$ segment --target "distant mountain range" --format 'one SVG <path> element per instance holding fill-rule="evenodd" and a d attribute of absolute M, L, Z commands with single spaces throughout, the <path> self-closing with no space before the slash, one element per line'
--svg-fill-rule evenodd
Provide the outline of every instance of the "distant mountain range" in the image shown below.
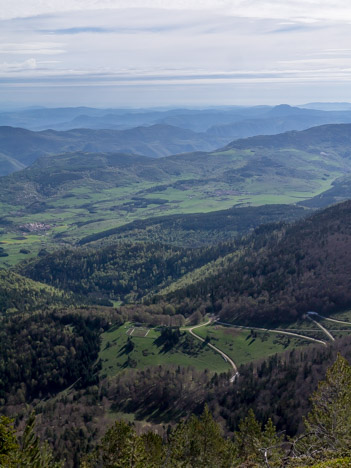
<path fill-rule="evenodd" d="M 213 182 L 223 183 L 238 191 L 263 191 L 272 181 L 277 185 L 270 188 L 281 194 L 282 185 L 293 184 L 296 190 L 302 192 L 306 189 L 306 199 L 311 186 L 320 182 L 333 181 L 338 177 L 343 176 L 351 171 L 351 124 L 317 126 L 300 132 L 293 131 L 271 136 L 258 136 L 234 141 L 223 148 L 212 152 L 191 152 L 157 159 L 117 152 L 118 143 L 113 139 L 116 135 L 115 131 L 98 131 L 78 130 L 66 132 L 47 131 L 36 133 L 20 129 L 5 128 L 2 141 L 7 143 L 8 152 L 21 153 L 22 157 L 21 163 L 29 163 L 41 146 L 43 152 L 50 146 L 58 152 L 62 149 L 64 153 L 41 156 L 28 168 L 2 180 L 2 200 L 6 195 L 6 190 L 22 192 L 27 183 L 32 185 L 39 198 L 78 187 L 92 181 L 100 188 L 129 185 L 133 183 L 151 183 L 155 186 L 144 193 L 163 192 L 167 186 L 176 188 L 185 183 L 183 190 Z M 137 135 L 156 136 L 167 139 L 167 130 L 173 127 L 153 126 L 122 132 L 123 136 L 128 131 L 132 142 Z M 75 146 L 82 146 L 82 138 L 86 135 L 83 151 L 76 151 Z"/>
<path fill-rule="evenodd" d="M 5 175 L 28 166 L 38 157 L 43 155 L 77 151 L 94 152 L 118 152 L 140 154 L 150 157 L 160 157 L 180 153 L 195 151 L 210 151 L 228 144 L 233 140 L 259 135 L 273 135 L 292 130 L 302 130 L 325 124 L 351 123 L 351 108 L 347 104 L 331 107 L 329 111 L 318 109 L 318 103 L 309 105 L 310 109 L 281 105 L 274 107 L 266 106 L 195 110 L 183 109 L 163 110 L 124 110 L 84 108 L 36 109 L 0 114 L 0 146 L 0 175 Z"/>
<path fill-rule="evenodd" d="M 169 155 L 197 151 L 210 151 L 226 145 L 234 140 L 259 135 L 272 135 L 294 130 L 303 130 L 311 127 L 334 123 L 351 123 L 351 110 L 343 111 L 326 111 L 293 107 L 281 105 L 273 108 L 265 106 L 246 108 L 215 109 L 202 111 L 181 109 L 165 111 L 119 111 L 84 108 L 50 109 L 35 109 L 14 113 L 0 114 L 0 123 L 8 124 L 0 128 L 0 176 L 9 174 L 28 166 L 39 157 L 45 155 L 79 151 L 88 152 L 116 152 L 136 154 L 157 158 Z M 27 130 L 36 127 L 54 128 L 37 132 Z M 61 121 L 73 117 L 66 126 Z M 20 125 L 27 128 L 15 128 L 8 125 Z M 247 144 L 252 144 L 250 139 Z"/>
<path fill-rule="evenodd" d="M 47 130 L 39 132 L 34 132 L 20 128 L 6 127 L 0 127 L 0 175 L 5 175 L 28 166 L 41 156 L 60 153 L 80 151 L 87 152 L 116 152 L 138 154 L 150 157 L 160 157 L 180 153 L 195 151 L 210 151 L 216 147 L 215 140 L 211 143 L 211 138 L 207 138 L 190 130 L 175 127 L 168 125 L 157 124 L 149 127 L 139 127 L 122 131 L 118 130 L 102 130 L 78 129 L 61 132 L 53 130 Z"/>

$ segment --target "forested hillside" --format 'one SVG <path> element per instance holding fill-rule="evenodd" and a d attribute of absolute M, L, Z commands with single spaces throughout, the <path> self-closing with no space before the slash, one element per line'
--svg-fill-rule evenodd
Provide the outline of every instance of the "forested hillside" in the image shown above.
<path fill-rule="evenodd" d="M 19 267 L 22 274 L 38 281 L 84 296 L 127 301 L 135 301 L 152 292 L 154 293 L 176 280 L 185 274 L 235 250 L 235 242 L 228 242 L 201 249 L 194 249 L 168 246 L 158 243 L 136 243 L 124 242 L 97 248 L 81 248 L 60 250 L 24 264 Z"/>
<path fill-rule="evenodd" d="M 270 455 L 270 466 L 278 466 L 291 447 L 287 437 L 299 437 L 306 429 L 302 418 L 314 408 L 308 399 L 339 352 L 350 360 L 351 259 L 348 246 L 351 241 L 351 201 L 347 201 L 316 212 L 315 208 L 347 195 L 348 176 L 335 180 L 351 168 L 348 147 L 350 141 L 349 126 L 330 127 L 238 141 L 214 153 L 192 153 L 158 159 L 115 153 L 73 153 L 40 157 L 32 166 L 2 179 L 1 200 L 2 205 L 0 259 L 8 269 L 0 271 L 0 413 L 16 417 L 15 425 L 21 434 L 28 409 L 37 411 L 38 433 L 50 443 L 55 461 L 65 459 L 65 468 L 108 466 L 105 456 L 121 467 L 130 462 L 130 451 L 116 457 L 108 442 L 115 437 L 133 444 L 142 468 L 191 463 L 193 467 L 214 466 L 263 466 L 262 444 L 271 442 L 279 448 Z M 205 454 L 196 436 L 204 421 L 215 435 L 214 459 Z M 307 460 L 310 466 L 318 459 L 299 444 L 299 463 Z M 325 452 L 317 445 L 321 460 L 349 454 L 340 450 Z M 254 436 L 260 445 L 246 450 L 242 438 Z M 27 459 L 20 441 L 15 456 Z M 284 194 L 283 201 L 295 201 L 295 205 L 273 203 Z M 12 422 L 2 419 L 4 430 L 11 432 Z M 316 197 L 305 200 L 333 183 L 333 187 Z M 106 428 L 119 419 L 134 423 L 118 422 L 106 434 Z M 340 319 L 330 321 L 327 315 L 336 312 Z M 198 448 L 187 445 L 187 438 L 192 437 Z M 339 357 L 337 369 L 348 367 Z M 307 312 L 318 312 L 314 322 Z"/>
<path fill-rule="evenodd" d="M 211 245 L 225 241 L 232 240 L 248 233 L 262 224 L 284 221 L 289 222 L 307 216 L 312 211 L 292 205 L 275 205 L 251 207 L 235 207 L 225 210 L 220 210 L 207 213 L 198 213 L 164 216 L 142 220 L 137 220 L 124 225 L 84 237 L 79 241 L 79 245 L 84 245 L 94 242 L 111 243 L 118 240 L 127 241 L 155 242 L 156 240 L 164 244 L 192 247 L 199 247 L 205 245 Z"/>
<path fill-rule="evenodd" d="M 194 310 L 202 304 L 218 313 L 223 320 L 250 323 L 279 323 L 293 321 L 309 310 L 315 310 L 321 313 L 328 313 L 351 306 L 350 262 L 348 245 L 351 241 L 351 202 L 348 201 L 329 208 L 292 225 L 274 229 L 259 228 L 252 236 L 251 243 L 239 257 L 224 258 L 224 267 L 209 276 L 173 293 L 167 297 L 182 310 L 186 304 L 189 311 L 189 302 Z"/>
<path fill-rule="evenodd" d="M 114 426 L 125 429 L 120 435 L 136 430 L 135 435 L 150 433 L 150 423 L 154 429 L 154 438 L 161 436 L 158 443 L 161 467 L 165 463 L 160 443 L 172 443 L 174 431 L 182 429 L 183 435 L 187 424 L 204 418 L 204 407 L 206 402 L 215 420 L 222 422 L 222 427 L 215 425 L 214 421 L 208 426 L 207 435 L 213 434 L 208 427 L 217 427 L 215 433 L 224 435 L 228 444 L 235 442 L 235 449 L 224 465 L 208 465 L 213 466 L 237 467 L 251 459 L 253 468 L 262 466 L 262 448 L 270 447 L 269 458 L 273 466 L 281 466 L 282 458 L 290 462 L 285 466 L 306 466 L 307 463 L 347 456 L 349 403 L 344 399 L 351 384 L 349 367 L 343 358 L 337 358 L 337 352 L 350 357 L 350 338 L 326 349 L 320 347 L 273 358 L 256 366 L 240 367 L 241 377 L 234 385 L 228 385 L 228 376 L 196 372 L 191 369 L 173 368 L 160 368 L 124 374 L 115 379 L 63 394 L 54 400 L 42 403 L 36 407 L 40 418 L 39 432 L 43 438 L 52 440 L 54 434 L 53 446 L 60 459 L 65 456 L 67 462 L 65 466 L 79 466 L 79 461 L 83 458 L 94 466 L 99 466 L 96 458 L 104 449 L 119 462 L 122 453 L 129 457 L 129 443 L 123 443 L 124 451 L 108 443 L 106 438 L 94 449 L 93 437 L 102 436 L 111 423 L 104 418 L 104 411 L 122 415 L 121 410 L 134 411 L 137 418 L 133 425 L 120 421 Z M 306 430 L 314 434 L 322 425 L 326 425 L 322 438 L 311 438 L 307 445 L 299 443 L 299 436 Z M 273 445 L 260 436 L 261 431 L 267 423 L 271 426 L 270 437 L 276 437 L 275 422 L 279 437 Z M 338 446 L 333 445 L 334 433 L 328 426 L 328 417 L 338 418 Z M 317 394 L 310 401 L 311 392 L 317 390 L 317 382 L 325 378 L 326 368 L 332 366 L 325 383 L 319 386 Z M 185 422 L 168 426 L 156 425 L 157 421 L 178 421 L 181 416 L 186 417 Z M 323 410 L 318 425 L 314 426 L 312 414 L 320 405 Z M 158 467 L 155 452 L 151 451 L 152 460 L 140 465 L 145 468 Z M 192 454 L 186 448 L 186 439 L 182 440 L 182 459 L 185 463 Z M 322 397 L 332 391 L 335 399 L 326 406 Z M 246 442 L 255 441 L 251 444 L 239 445 L 241 432 Z M 194 467 L 205 466 L 196 457 Z M 310 412 L 306 424 L 300 418 Z M 285 432 L 295 437 L 288 443 Z M 342 405 L 342 412 L 337 412 L 334 405 Z M 215 460 L 220 460 L 220 453 L 212 451 L 212 455 L 216 454 Z M 294 452 L 290 453 L 290 443 L 294 443 Z M 91 456 L 84 457 L 85 451 L 91 451 Z M 315 452 L 310 452 L 309 447 L 315 447 Z M 197 440 L 195 432 L 190 439 Z M 148 424 L 142 424 L 148 417 Z M 268 422 L 271 416 L 274 423 Z M 121 467 L 126 460 L 122 458 Z M 192 455 L 200 456 L 197 451 Z M 279 455 L 277 460 L 273 454 Z"/>
<path fill-rule="evenodd" d="M 281 325 L 293 322 L 309 309 L 324 313 L 343 310 L 349 306 L 349 260 L 346 248 L 351 231 L 351 202 L 344 202 L 291 224 L 275 223 L 262 226 L 240 239 L 200 248 L 171 247 L 160 243 L 124 242 L 90 245 L 43 254 L 37 260 L 29 260 L 17 269 L 24 274 L 51 285 L 44 285 L 14 273 L 3 276 L 4 300 L 11 299 L 14 290 L 22 291 L 7 309 L 1 320 L 2 334 L 0 352 L 0 385 L 2 411 L 8 415 L 18 414 L 24 416 L 23 403 L 28 402 L 40 415 L 39 433 L 51 443 L 56 459 L 66 458 L 66 467 L 77 467 L 87 451 L 92 453 L 85 463 L 92 463 L 96 443 L 110 422 L 122 416 L 134 420 L 139 434 L 152 427 L 165 439 L 179 421 L 191 413 L 199 417 L 207 404 L 216 421 L 221 422 L 226 437 L 242 429 L 250 408 L 254 409 L 259 425 L 266 424 L 271 417 L 279 432 L 293 436 L 305 430 L 301 419 L 311 408 L 308 398 L 338 353 L 351 358 L 349 328 L 343 331 L 345 337 L 329 344 L 307 345 L 308 341 L 294 342 L 282 335 L 273 340 L 264 330 L 258 338 L 255 330 L 230 330 L 221 338 L 214 321 L 212 328 L 217 334 L 207 335 L 202 343 L 189 333 L 189 327 L 178 329 L 179 325 L 200 323 L 206 313 L 217 313 L 224 321 L 249 322 L 253 327 L 263 323 Z M 261 348 L 261 359 L 238 367 L 238 377 L 231 382 L 232 373 L 202 370 L 218 364 L 208 344 L 221 348 L 231 336 L 232 344 L 225 351 L 239 360 L 239 349 Z M 132 304 L 115 307 L 90 306 L 76 307 L 79 301 L 123 300 Z M 170 293 L 157 296 L 152 295 L 166 285 Z M 42 303 L 34 292 L 42 287 Z M 183 367 L 191 358 L 193 367 Z M 177 287 L 179 281 L 186 281 L 182 288 Z M 274 356 L 274 348 L 282 354 Z M 147 295 L 143 303 L 136 302 Z"/>
<path fill-rule="evenodd" d="M 85 318 L 74 313 L 61 314 L 56 312 L 46 313 L 42 312 L 37 314 L 4 317 L 0 319 L 1 330 L 0 361 L 0 398 L 2 402 L 1 406 L 16 404 L 29 403 L 35 398 L 41 398 L 53 395 L 77 381 L 84 386 L 89 379 L 93 372 L 93 365 L 97 358 L 99 349 L 99 335 L 100 329 L 103 325 L 107 326 L 106 320 L 99 320 L 95 318 Z"/>
<path fill-rule="evenodd" d="M 252 234 L 234 242 L 228 242 L 198 249 L 175 247 L 159 244 L 122 242 L 104 246 L 60 250 L 24 264 L 18 269 L 21 273 L 35 280 L 81 295 L 115 300 L 134 301 L 168 287 L 168 295 L 157 298 L 164 302 L 171 301 L 179 313 L 189 314 L 199 309 L 219 314 L 222 320 L 259 324 L 292 322 L 311 309 L 325 314 L 351 306 L 350 285 L 350 261 L 347 247 L 351 234 L 351 202 L 344 202 L 290 225 L 272 224 L 257 228 Z M 186 276 L 186 282 L 181 278 Z"/>
<path fill-rule="evenodd" d="M 5 314 L 38 310 L 42 310 L 54 304 L 63 305 L 75 302 L 73 296 L 51 287 L 47 286 L 42 283 L 36 282 L 10 271 L 0 270 L 0 317 Z"/>

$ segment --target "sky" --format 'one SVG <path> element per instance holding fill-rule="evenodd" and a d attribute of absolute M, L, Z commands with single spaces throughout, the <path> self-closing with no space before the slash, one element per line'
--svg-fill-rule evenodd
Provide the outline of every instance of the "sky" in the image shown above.
<path fill-rule="evenodd" d="M 275 104 L 286 103 L 293 105 L 319 101 L 351 102 L 351 4 L 346 0 L 122 0 L 0 0 L 0 109 L 22 106 L 166 107 Z"/>

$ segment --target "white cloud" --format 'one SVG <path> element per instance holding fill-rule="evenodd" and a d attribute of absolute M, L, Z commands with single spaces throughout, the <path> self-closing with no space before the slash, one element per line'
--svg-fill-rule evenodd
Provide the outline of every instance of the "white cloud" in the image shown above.
<path fill-rule="evenodd" d="M 31 58 L 22 62 L 14 62 L 8 63 L 6 62 L 0 63 L 0 72 L 6 72 L 4 73 L 13 72 L 18 72 L 31 70 L 35 70 L 37 67 L 37 63 L 35 59 Z"/>
<path fill-rule="evenodd" d="M 349 65 L 351 50 L 350 18 L 351 10 L 345 1 L 307 0 L 206 0 L 59 0 L 0 0 L 0 14 L 5 18 L 17 18 L 0 21 L 0 66 L 1 88 L 6 89 L 22 87 L 73 89 L 76 97 L 79 87 L 85 90 L 87 100 L 92 98 L 92 89 L 107 87 L 116 91 L 120 88 L 142 90 L 146 95 L 151 90 L 174 89 L 173 98 L 189 95 L 189 88 L 207 89 L 202 99 L 210 100 L 222 93 L 222 87 L 233 91 L 239 86 L 250 87 L 250 100 L 255 96 L 262 101 L 268 86 L 272 86 L 270 94 L 282 92 L 281 100 L 286 102 L 288 94 L 281 87 L 289 84 L 289 93 L 294 83 L 298 88 L 318 92 L 317 83 L 330 83 L 330 90 L 351 80 Z M 131 100 L 136 99 L 134 91 L 129 94 Z"/>
<path fill-rule="evenodd" d="M 238 17 L 263 18 L 297 19 L 306 22 L 311 22 L 320 20 L 351 21 L 351 8 L 348 0 L 30 0 L 0 0 L 0 19 L 24 18 L 32 16 L 54 14 L 72 11 L 105 10 L 130 9 L 143 9 L 147 8 L 171 10 L 199 11 L 210 10 Z"/>
<path fill-rule="evenodd" d="M 23 42 L 21 43 L 0 43 L 0 54 L 18 54 L 31 55 L 35 54 L 46 55 L 53 55 L 60 54 L 66 52 L 62 48 L 63 44 L 46 42 Z"/>

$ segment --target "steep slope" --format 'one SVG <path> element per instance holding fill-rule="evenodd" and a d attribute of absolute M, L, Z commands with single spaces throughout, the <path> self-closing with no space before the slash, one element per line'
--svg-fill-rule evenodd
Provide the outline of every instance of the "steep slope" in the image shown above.
<path fill-rule="evenodd" d="M 205 245 L 210 245 L 229 240 L 248 233 L 262 224 L 284 221 L 288 222 L 308 215 L 311 211 L 292 205 L 264 205 L 256 207 L 238 207 L 206 213 L 198 213 L 163 216 L 134 221 L 130 223 L 85 237 L 80 240 L 78 244 L 83 245 L 98 241 L 108 243 L 122 240 L 145 241 L 158 241 L 163 243 L 181 246 L 198 247 Z"/>
<path fill-rule="evenodd" d="M 188 249 L 164 245 L 157 243 L 138 243 L 134 244 L 128 242 L 115 244 L 99 248 L 81 248 L 60 250 L 19 266 L 19 271 L 24 275 L 35 280 L 91 298 L 101 298 L 128 301 L 137 300 L 151 292 L 156 292 L 161 288 L 166 286 L 188 272 L 193 270 L 235 249 L 233 243 L 222 244 L 208 248 L 198 249 Z"/>
<path fill-rule="evenodd" d="M 214 308 L 223 320 L 250 323 L 280 323 L 292 321 L 310 310 L 327 313 L 351 306 L 351 253 L 348 247 L 351 242 L 351 200 L 329 208 L 290 226 L 276 229 L 263 227 L 258 229 L 252 237 L 250 244 L 241 251 L 240 257 L 232 256 L 224 259 L 222 268 L 217 268 L 214 274 L 202 274 L 203 279 L 171 294 L 166 298 L 178 304 L 179 309 L 184 308 L 184 301 L 195 309 L 201 305 Z"/>
<path fill-rule="evenodd" d="M 298 203 L 300 205 L 311 208 L 320 208 L 350 199 L 351 199 L 351 176 L 344 176 L 334 181 L 331 188 L 312 198 Z"/>
<path fill-rule="evenodd" d="M 51 305 L 69 303 L 71 300 L 70 296 L 65 293 L 45 284 L 36 282 L 32 280 L 10 271 L 0 270 L 0 316 L 6 313 L 14 313 L 19 311 L 22 313 L 46 308 Z"/>

